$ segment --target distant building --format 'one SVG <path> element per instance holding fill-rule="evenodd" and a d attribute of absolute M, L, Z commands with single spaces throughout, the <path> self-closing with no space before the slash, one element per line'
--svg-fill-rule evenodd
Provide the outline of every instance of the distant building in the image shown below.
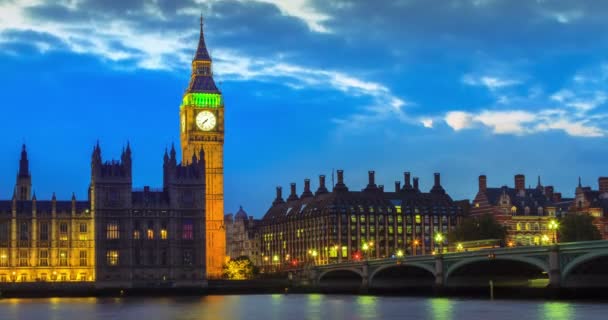
<path fill-rule="evenodd" d="M 542 186 L 539 176 L 536 188 L 525 188 L 525 175 L 517 174 L 514 178 L 514 187 L 503 186 L 496 188 L 488 188 L 485 174 L 478 177 L 478 192 L 472 204 L 471 215 L 476 216 L 487 214 L 494 215 L 498 222 L 506 226 L 508 231 L 507 240 L 515 245 L 539 245 L 553 240 L 553 232 L 548 226 L 550 220 L 565 214 L 572 203 L 574 199 L 563 199 L 561 193 L 554 192 L 554 186 Z"/>
<path fill-rule="evenodd" d="M 259 256 L 259 243 L 257 235 L 257 228 L 260 222 L 260 220 L 247 215 L 241 206 L 235 215 L 231 214 L 225 215 L 226 237 L 226 255 L 232 259 L 242 256 L 246 256 L 250 258 L 254 264 L 259 265 L 260 261 Z"/>
<path fill-rule="evenodd" d="M 570 208 L 570 212 L 575 213 L 581 213 L 588 214 L 595 218 L 594 223 L 600 232 L 603 239 L 608 239 L 608 177 L 598 177 L 598 189 L 594 190 L 590 187 L 583 187 L 580 179 L 577 187 L 575 191 L 575 198 Z"/>
<path fill-rule="evenodd" d="M 132 170 L 131 151 L 129 145 L 123 152 L 120 161 L 102 162 L 101 149 L 98 144 L 92 153 L 91 170 L 90 198 L 92 214 L 95 218 L 95 226 L 97 281 L 97 287 L 144 287 L 165 286 L 178 287 L 203 286 L 205 279 L 205 163 L 203 150 L 197 155 L 193 155 L 188 165 L 177 164 L 175 150 L 173 146 L 169 154 L 165 152 L 163 170 L 163 189 L 153 190 L 148 187 L 136 191 L 132 187 Z"/>
<path fill-rule="evenodd" d="M 423 192 L 419 189 L 418 178 L 414 178 L 412 186 L 409 172 L 405 172 L 405 185 L 401 188 L 400 181 L 395 182 L 395 191 L 385 191 L 383 186 L 376 185 L 374 171 L 369 172 L 369 183 L 362 191 L 350 191 L 344 181 L 343 170 L 337 170 L 337 183 L 331 191 L 326 188 L 324 175 L 320 176 L 318 189 L 313 193 L 310 187 L 310 180 L 305 180 L 303 194 L 297 195 L 295 182 L 291 184 L 291 191 L 287 199 L 283 200 L 281 187 L 277 187 L 276 197 L 272 205 L 263 218 L 260 225 L 261 247 L 260 256 L 265 267 L 278 267 L 291 265 L 332 263 L 353 260 L 390 257 L 399 253 L 408 254 L 428 254 L 441 249 L 446 249 L 448 244 L 446 234 L 457 225 L 465 213 L 464 202 L 454 202 L 441 186 L 439 173 L 435 174 L 434 187 L 428 192 Z M 441 243 L 435 243 L 435 235 L 440 234 L 444 235 Z"/>
<path fill-rule="evenodd" d="M 38 200 L 32 193 L 32 185 L 26 148 L 23 146 L 14 194 L 11 200 L 0 201 L 0 282 L 90 282 L 95 280 L 95 255 L 93 214 L 90 209 L 88 201 L 77 201 L 74 194 L 71 200 L 63 201 L 56 199 L 54 194 L 50 201 Z"/>

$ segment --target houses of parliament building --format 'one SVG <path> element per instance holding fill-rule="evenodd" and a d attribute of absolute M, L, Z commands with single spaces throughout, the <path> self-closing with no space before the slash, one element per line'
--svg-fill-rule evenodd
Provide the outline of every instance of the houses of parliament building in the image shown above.
<path fill-rule="evenodd" d="M 182 157 L 180 162 L 174 147 L 165 151 L 162 170 L 164 183 L 161 188 L 133 188 L 131 147 L 126 145 L 119 160 L 104 160 L 99 142 L 94 146 L 91 158 L 90 184 L 87 199 L 79 200 L 73 195 L 71 200 L 59 200 L 53 195 L 52 200 L 39 200 L 32 192 L 32 179 L 26 146 L 22 148 L 14 192 L 10 200 L 0 200 L 0 290 L 3 283 L 28 282 L 88 282 L 99 288 L 198 287 L 204 286 L 208 278 L 219 277 L 225 257 L 225 239 L 223 221 L 223 164 L 224 108 L 222 96 L 213 79 L 211 58 L 206 48 L 201 17 L 200 35 L 197 50 L 193 59 L 190 81 L 179 108 Z"/>

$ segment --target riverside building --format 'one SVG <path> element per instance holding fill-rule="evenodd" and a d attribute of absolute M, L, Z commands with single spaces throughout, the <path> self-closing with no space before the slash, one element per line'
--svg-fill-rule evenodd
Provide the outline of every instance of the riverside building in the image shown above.
<path fill-rule="evenodd" d="M 467 199 L 461 202 L 452 200 L 442 187 L 439 172 L 434 175 L 434 184 L 429 192 L 420 191 L 418 178 L 410 179 L 410 173 L 406 172 L 403 188 L 400 181 L 395 182 L 394 190 L 386 191 L 383 186 L 376 185 L 374 170 L 368 173 L 369 184 L 362 191 L 350 191 L 345 182 L 343 170 L 337 170 L 337 184 L 330 190 L 326 187 L 325 176 L 320 176 L 317 190 L 312 192 L 309 179 L 304 180 L 304 191 L 298 196 L 295 183 L 291 184 L 290 193 L 287 199 L 283 199 L 281 187 L 277 187 L 275 199 L 260 223 L 259 231 L 261 239 L 260 259 L 264 268 L 277 268 L 307 264 L 322 264 L 364 259 L 383 258 L 399 255 L 418 255 L 447 250 L 448 244 L 446 234 L 456 226 L 465 214 Z M 437 243 L 435 235 L 442 234 L 442 240 Z"/>

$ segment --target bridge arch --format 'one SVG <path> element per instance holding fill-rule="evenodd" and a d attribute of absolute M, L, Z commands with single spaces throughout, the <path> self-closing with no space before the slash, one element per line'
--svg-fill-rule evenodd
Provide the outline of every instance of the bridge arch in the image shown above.
<path fill-rule="evenodd" d="M 544 262 L 541 260 L 535 258 L 520 256 L 497 256 L 491 260 L 484 256 L 482 257 L 475 257 L 461 260 L 448 267 L 447 271 L 444 273 L 444 277 L 445 283 L 449 285 L 450 280 L 454 281 L 454 274 L 459 270 L 464 267 L 478 263 L 490 262 L 491 261 L 496 261 L 500 263 L 511 262 L 527 265 L 532 268 L 529 270 L 537 270 L 548 275 L 550 269 L 548 263 Z M 492 276 L 487 274 L 484 276 Z M 504 264 L 502 267 L 505 268 Z"/>
<path fill-rule="evenodd" d="M 362 280 L 363 278 L 363 272 L 360 270 L 356 268 L 336 268 L 332 269 L 326 270 L 319 274 L 320 275 L 316 278 L 319 282 L 327 275 L 331 273 L 344 272 L 349 272 L 357 274 Z"/>
<path fill-rule="evenodd" d="M 435 270 L 434 265 L 432 266 L 426 264 L 414 262 L 404 262 L 400 263 L 392 263 L 379 266 L 369 274 L 368 284 L 370 289 L 379 290 L 398 291 L 407 290 L 407 288 L 421 288 L 425 287 L 432 288 L 435 282 Z"/>
<path fill-rule="evenodd" d="M 601 249 L 603 250 L 587 253 L 577 257 L 568 263 L 564 266 L 562 266 L 562 279 L 564 280 L 578 267 L 589 261 L 599 258 L 608 257 L 608 249 Z"/>
<path fill-rule="evenodd" d="M 390 268 L 407 267 L 413 267 L 425 270 L 432 274 L 434 277 L 435 275 L 435 268 L 431 266 L 425 264 L 412 262 L 404 262 L 400 264 L 394 264 L 384 265 L 379 267 L 372 272 L 369 277 L 371 283 L 376 275 L 380 272 Z"/>

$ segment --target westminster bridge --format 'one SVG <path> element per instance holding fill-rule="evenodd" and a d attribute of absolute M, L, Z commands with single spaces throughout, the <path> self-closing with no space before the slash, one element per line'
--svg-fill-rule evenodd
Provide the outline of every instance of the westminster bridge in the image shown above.
<path fill-rule="evenodd" d="M 363 292 L 373 289 L 392 289 L 430 287 L 435 288 L 488 287 L 489 283 L 495 286 L 504 287 L 555 288 L 608 288 L 608 240 L 566 243 L 545 246 L 530 246 L 497 248 L 474 251 L 394 258 L 355 261 L 333 264 L 319 265 L 292 271 L 289 276 L 295 285 L 321 290 L 338 288 L 347 289 L 357 289 Z"/>

